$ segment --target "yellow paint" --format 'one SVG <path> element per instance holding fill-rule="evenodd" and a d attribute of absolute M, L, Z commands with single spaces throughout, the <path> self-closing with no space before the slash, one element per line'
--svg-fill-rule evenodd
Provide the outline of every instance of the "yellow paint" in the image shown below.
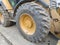
<path fill-rule="evenodd" d="M 60 41 L 59 39 L 57 45 L 60 45 Z"/>
<path fill-rule="evenodd" d="M 50 4 L 50 0 L 44 0 L 45 3 Z"/>
<path fill-rule="evenodd" d="M 1 21 L 2 14 L 0 12 L 0 23 Z"/>
<path fill-rule="evenodd" d="M 51 9 L 52 18 L 54 19 L 58 19 L 59 21 L 57 22 L 53 21 L 51 27 L 51 33 L 55 35 L 56 37 L 60 39 L 60 33 L 59 34 L 55 34 L 55 32 L 60 32 L 60 16 L 59 15 L 55 9 Z"/>
<path fill-rule="evenodd" d="M 35 21 L 33 20 L 32 16 L 31 16 L 28 14 L 23 14 L 20 16 L 20 20 L 19 23 L 20 21 L 20 26 L 23 32 L 29 35 L 31 35 L 35 33 L 36 27 Z"/>
<path fill-rule="evenodd" d="M 60 8 L 58 8 L 57 11 L 60 16 Z"/>
<path fill-rule="evenodd" d="M 4 23 L 4 15 L 3 17 L 2 13 L 0 13 L 0 22 L 3 23 Z"/>
<path fill-rule="evenodd" d="M 4 4 L 7 10 L 8 9 L 13 9 L 8 0 L 2 0 L 2 1 Z"/>

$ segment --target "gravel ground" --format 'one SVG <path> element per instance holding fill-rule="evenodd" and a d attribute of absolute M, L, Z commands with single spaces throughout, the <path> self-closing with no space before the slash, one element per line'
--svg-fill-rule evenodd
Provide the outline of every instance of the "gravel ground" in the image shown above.
<path fill-rule="evenodd" d="M 52 36 L 54 35 L 49 34 L 48 37 L 46 37 L 45 41 L 38 44 L 35 44 L 28 41 L 23 38 L 20 34 L 20 33 L 17 28 L 16 25 L 10 27 L 6 27 L 6 28 L 1 26 L 0 24 L 0 45 L 56 45 L 58 41 L 55 37 Z"/>
<path fill-rule="evenodd" d="M 0 35 L 0 45 L 12 45 L 12 44 L 1 32 Z"/>

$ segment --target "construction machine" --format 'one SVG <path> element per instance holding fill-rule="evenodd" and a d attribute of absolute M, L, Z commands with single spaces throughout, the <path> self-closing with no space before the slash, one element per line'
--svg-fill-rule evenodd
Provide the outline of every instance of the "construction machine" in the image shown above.
<path fill-rule="evenodd" d="M 31 42 L 37 43 L 41 42 L 47 37 L 49 32 L 53 33 L 51 34 L 53 35 L 57 38 L 60 39 L 60 0 L 1 0 L 0 3 L 0 20 L 1 24 L 5 27 L 7 27 L 11 25 L 11 21 L 17 22 L 16 23 L 17 27 L 22 36 L 26 39 Z"/>

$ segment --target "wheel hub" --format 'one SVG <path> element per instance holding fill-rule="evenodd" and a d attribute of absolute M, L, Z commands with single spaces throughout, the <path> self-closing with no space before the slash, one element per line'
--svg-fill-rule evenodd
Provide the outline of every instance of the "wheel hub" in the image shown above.
<path fill-rule="evenodd" d="M 22 16 L 20 18 L 20 26 L 23 31 L 24 32 L 29 35 L 31 35 L 35 33 L 36 26 L 35 22 L 32 17 L 33 16 L 31 16 L 28 14 L 22 14 Z"/>
<path fill-rule="evenodd" d="M 1 13 L 0 15 L 0 23 L 1 21 Z"/>
<path fill-rule="evenodd" d="M 0 12 L 0 22 L 3 23 L 4 21 L 4 17 Z"/>
<path fill-rule="evenodd" d="M 24 24 L 27 28 L 31 28 L 32 26 L 32 20 L 31 22 L 30 18 L 26 17 L 24 19 Z"/>

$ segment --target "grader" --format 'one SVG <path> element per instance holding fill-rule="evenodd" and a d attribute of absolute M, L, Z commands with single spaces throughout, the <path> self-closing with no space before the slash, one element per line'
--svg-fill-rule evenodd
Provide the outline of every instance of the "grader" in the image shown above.
<path fill-rule="evenodd" d="M 0 3 L 0 23 L 5 27 L 7 27 L 11 25 L 11 21 L 17 22 L 16 23 L 17 27 L 22 36 L 26 39 L 31 42 L 38 43 L 42 41 L 47 37 L 49 32 L 53 33 L 51 34 L 53 35 L 57 38 L 60 39 L 60 0 L 1 0 Z"/>

